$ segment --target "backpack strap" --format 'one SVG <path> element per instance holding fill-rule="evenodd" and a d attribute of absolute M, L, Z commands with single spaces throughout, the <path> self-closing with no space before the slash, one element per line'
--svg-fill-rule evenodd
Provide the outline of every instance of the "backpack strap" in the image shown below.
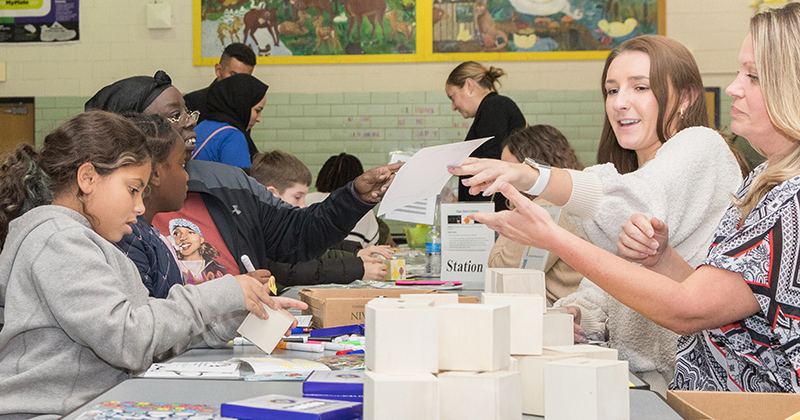
<path fill-rule="evenodd" d="M 201 145 L 194 150 L 190 159 L 190 160 L 195 158 L 197 154 L 198 154 L 211 138 L 212 138 L 221 131 L 228 129 L 235 129 L 235 127 L 229 125 L 225 125 L 225 126 L 219 128 L 213 132 L 210 136 L 205 139 Z"/>

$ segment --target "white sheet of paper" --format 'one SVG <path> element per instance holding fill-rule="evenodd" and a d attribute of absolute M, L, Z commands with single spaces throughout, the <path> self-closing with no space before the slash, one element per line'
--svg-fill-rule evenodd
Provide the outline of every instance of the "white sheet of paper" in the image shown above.
<path fill-rule="evenodd" d="M 262 303 L 262 305 L 268 314 L 269 318 L 265 320 L 259 318 L 250 312 L 237 330 L 237 332 L 264 351 L 270 355 L 285 333 L 294 321 L 294 317 L 283 312 L 275 310 Z"/>
<path fill-rule="evenodd" d="M 384 196 L 378 211 L 378 216 L 384 215 L 388 212 L 395 210 L 407 205 L 436 195 L 440 192 L 452 175 L 446 170 L 450 166 L 460 166 L 474 150 L 492 137 L 429 147 L 420 150 L 398 171 L 391 185 Z"/>
<path fill-rule="evenodd" d="M 432 225 L 435 219 L 435 203 L 436 197 L 432 196 L 406 205 L 386 213 L 384 217 L 387 219 L 401 221 L 409 223 Z M 412 156 L 404 154 L 396 154 L 392 155 L 389 164 L 400 162 L 408 162 Z"/>

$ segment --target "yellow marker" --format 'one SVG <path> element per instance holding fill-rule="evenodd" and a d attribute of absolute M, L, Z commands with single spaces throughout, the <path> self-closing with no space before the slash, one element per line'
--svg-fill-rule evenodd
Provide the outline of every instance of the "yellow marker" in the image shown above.
<path fill-rule="evenodd" d="M 276 281 L 274 276 L 270 276 L 270 277 L 267 284 L 269 288 L 269 289 L 272 293 L 272 294 L 277 296 L 277 292 Z"/>

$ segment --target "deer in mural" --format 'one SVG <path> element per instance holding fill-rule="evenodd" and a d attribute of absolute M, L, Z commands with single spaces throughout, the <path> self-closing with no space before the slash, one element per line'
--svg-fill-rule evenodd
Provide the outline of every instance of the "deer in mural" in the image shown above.
<path fill-rule="evenodd" d="M 311 7 L 317 10 L 319 16 L 322 16 L 322 12 L 326 10 L 332 23 L 333 15 L 331 0 L 290 0 L 290 4 L 292 5 L 294 19 L 297 20 L 299 11 L 307 12 Z"/>
<path fill-rule="evenodd" d="M 235 38 L 238 43 L 240 39 L 238 32 L 241 28 L 243 24 L 239 17 L 235 15 L 233 22 L 230 24 L 223 22 L 218 25 L 217 33 L 221 43 L 224 47 L 226 34 L 230 36 L 232 43 Z"/>
<path fill-rule="evenodd" d="M 300 35 L 306 35 L 309 31 L 304 25 L 306 20 L 312 16 L 301 10 L 298 14 L 298 19 L 295 21 L 287 21 L 281 22 L 278 26 L 278 32 L 282 35 L 287 35 L 291 36 Z"/>
<path fill-rule="evenodd" d="M 357 27 L 358 39 L 361 40 L 361 25 L 365 17 L 370 21 L 373 27 L 372 29 L 371 38 L 374 37 L 376 27 L 380 27 L 382 35 L 385 37 L 383 25 L 384 17 L 387 7 L 385 0 L 344 0 L 345 9 L 348 15 L 348 26 L 347 37 L 349 38 L 353 27 L 357 22 Z"/>
<path fill-rule="evenodd" d="M 400 34 L 404 34 L 406 42 L 412 40 L 413 24 L 400 20 L 401 12 L 395 9 L 393 9 L 386 14 L 386 16 L 389 20 L 391 28 L 391 33 L 389 39 L 393 39 Z"/>
<path fill-rule="evenodd" d="M 262 28 L 267 28 L 274 41 L 275 46 L 278 46 L 280 42 L 278 32 L 278 25 L 276 12 L 277 8 L 266 8 L 262 9 L 253 9 L 248 11 L 243 17 L 244 27 L 244 38 L 243 43 L 246 43 L 249 35 L 260 49 L 258 42 L 254 35 L 256 30 Z"/>
<path fill-rule="evenodd" d="M 313 25 L 316 29 L 317 42 L 313 52 L 316 52 L 323 42 L 325 43 L 328 53 L 335 53 L 337 50 L 342 51 L 343 49 L 339 41 L 335 28 L 332 26 L 322 26 L 323 16 L 321 15 L 314 18 Z"/>

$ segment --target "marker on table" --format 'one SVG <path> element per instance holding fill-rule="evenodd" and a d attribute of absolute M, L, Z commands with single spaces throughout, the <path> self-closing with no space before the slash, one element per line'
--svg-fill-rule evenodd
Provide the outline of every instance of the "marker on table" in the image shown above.
<path fill-rule="evenodd" d="M 282 341 L 277 344 L 276 348 L 282 349 L 303 351 L 314 352 L 324 352 L 324 345 L 320 343 L 319 344 L 299 343 L 295 343 Z"/>

